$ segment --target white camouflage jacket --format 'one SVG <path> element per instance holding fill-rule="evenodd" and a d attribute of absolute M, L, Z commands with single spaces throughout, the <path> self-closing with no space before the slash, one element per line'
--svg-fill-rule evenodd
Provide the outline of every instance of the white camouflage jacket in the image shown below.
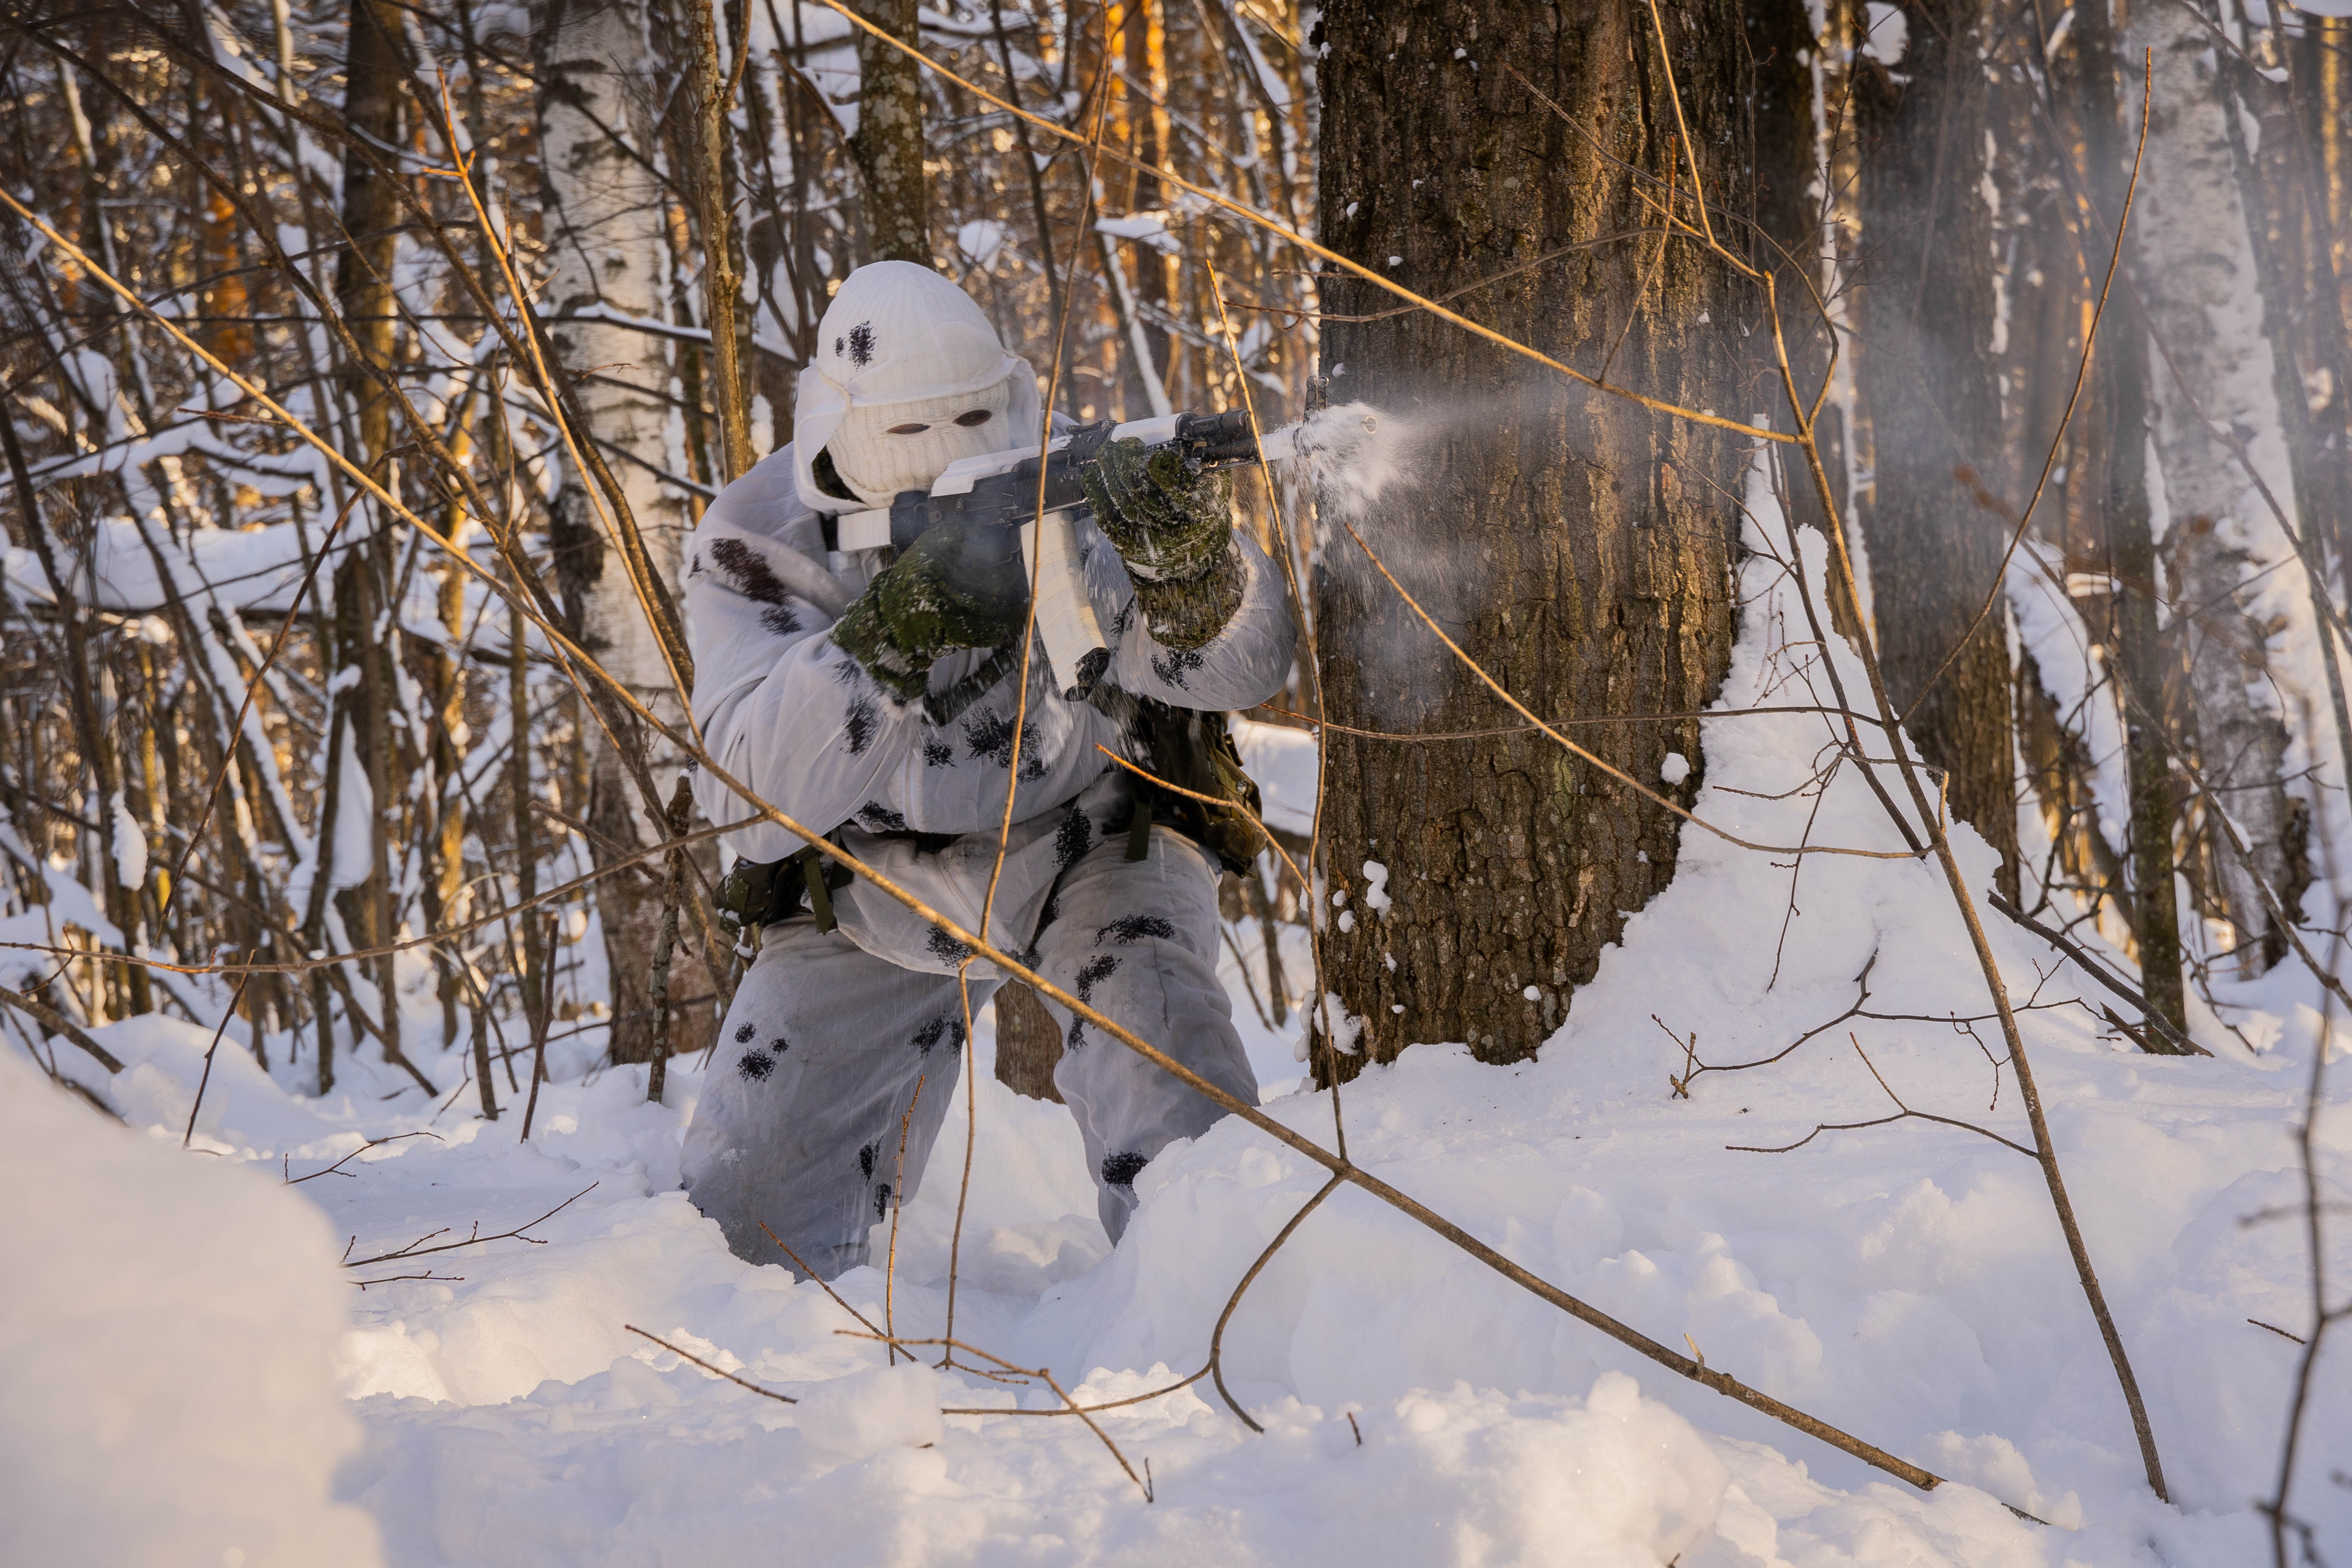
<path fill-rule="evenodd" d="M 852 594 L 861 592 L 881 563 L 878 550 L 828 557 L 821 519 L 799 498 L 789 446 L 755 465 L 712 502 L 686 546 L 685 611 L 697 668 L 692 705 L 709 752 L 725 770 L 783 812 L 821 833 L 844 828 L 844 845 L 971 929 L 977 929 L 1003 806 L 1017 705 L 1017 660 L 992 668 L 987 650 L 953 651 L 934 666 L 927 700 L 901 705 L 828 636 L 832 616 L 788 590 L 775 559 L 780 545 L 833 568 Z M 1034 647 L 1012 837 L 990 937 L 1001 945 L 1025 948 L 1058 869 L 1127 821 L 1129 795 L 1097 745 L 1148 765 L 1119 722 L 1088 701 L 1066 700 L 1052 688 L 1042 647 Z M 1279 570 L 1244 533 L 1234 534 L 1248 574 L 1242 602 L 1223 631 L 1198 650 L 1173 652 L 1151 639 L 1118 553 L 1082 513 L 1076 530 L 1095 611 L 1113 647 L 1105 680 L 1129 694 L 1200 710 L 1253 707 L 1282 689 L 1296 639 Z M 962 950 L 863 882 L 835 898 L 843 930 L 863 948 L 917 968 L 952 970 Z M 697 805 L 713 824 L 745 824 L 725 840 L 739 857 L 775 861 L 802 848 L 803 840 L 762 820 L 707 772 L 693 781 Z M 940 849 L 919 847 L 909 834 L 972 836 Z"/>

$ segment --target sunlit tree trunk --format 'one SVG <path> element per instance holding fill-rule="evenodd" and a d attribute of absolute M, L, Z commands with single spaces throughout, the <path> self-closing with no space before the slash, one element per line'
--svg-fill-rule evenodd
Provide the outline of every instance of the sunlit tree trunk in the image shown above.
<path fill-rule="evenodd" d="M 1493 328 L 1622 384 L 1700 410 L 1748 410 L 1739 359 L 1758 301 L 1693 240 L 1661 246 L 1655 212 L 1668 177 L 1688 194 L 1693 153 L 1709 197 L 1748 206 L 1752 129 L 1741 7 L 1722 2 L 1664 8 L 1664 55 L 1643 6 L 1342 2 L 1323 21 L 1320 207 L 1327 242 L 1424 295 L 1443 296 L 1568 246 L 1637 230 L 1481 288 L 1457 303 Z M 1580 386 L 1420 311 L 1392 311 L 1394 297 L 1334 275 L 1323 282 L 1323 363 L 1333 402 L 1363 399 L 1422 430 L 1410 482 L 1370 509 L 1363 536 L 1462 647 L 1536 713 L 1579 717 L 1696 710 L 1710 701 L 1727 668 L 1733 631 L 1730 571 L 1745 444 Z M 1391 1057 L 1411 1041 L 1465 1041 L 1483 1061 L 1525 1058 L 1552 1032 L 1624 925 L 1673 876 L 1679 832 L 1673 815 L 1537 733 L 1408 744 L 1347 734 L 1329 730 L 1324 902 L 1328 982 L 1361 1030 L 1344 1062 L 1318 1044 L 1318 1073 Z M 1476 730 L 1517 722 L 1402 605 L 1333 515 L 1327 514 L 1317 591 L 1326 702 L 1335 725 L 1389 731 Z M 1693 800 L 1703 772 L 1696 722 L 1579 727 L 1579 741 L 1672 799 Z M 1528 91 L 1522 74 L 1575 123 Z M 1678 87 L 1689 140 L 1676 135 Z"/>

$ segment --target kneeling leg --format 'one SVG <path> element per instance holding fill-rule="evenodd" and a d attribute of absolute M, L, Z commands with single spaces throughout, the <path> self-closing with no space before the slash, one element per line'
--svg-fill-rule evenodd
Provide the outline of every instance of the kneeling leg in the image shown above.
<path fill-rule="evenodd" d="M 769 929 L 758 959 L 737 990 L 682 1152 L 682 1173 L 691 1201 L 721 1226 L 731 1250 L 748 1261 L 790 1263 L 760 1227 L 764 1223 L 819 1276 L 829 1279 L 868 1261 L 868 1227 L 887 1215 L 897 1188 L 912 1197 L 952 1095 L 965 1045 L 963 1013 L 954 977 L 908 972 L 858 949 L 837 931 L 822 933 L 805 918 Z M 975 985 L 975 1008 L 987 994 Z"/>

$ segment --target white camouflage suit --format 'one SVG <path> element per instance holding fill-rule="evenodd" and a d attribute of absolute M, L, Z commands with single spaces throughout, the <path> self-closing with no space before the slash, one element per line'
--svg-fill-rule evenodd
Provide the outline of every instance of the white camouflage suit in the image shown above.
<path fill-rule="evenodd" d="M 1036 443 L 1036 381 L 1025 362 L 1004 353 L 977 307 L 946 279 L 905 263 L 879 263 L 845 279 L 821 328 L 819 363 L 803 374 L 796 441 L 751 468 L 711 504 L 687 547 L 686 609 L 697 668 L 692 705 L 710 752 L 728 772 L 798 821 L 841 833 L 845 847 L 970 930 L 979 930 L 1003 808 L 1020 683 L 1012 672 L 986 683 L 987 650 L 957 649 L 932 667 L 927 701 L 901 703 L 829 635 L 834 617 L 786 586 L 814 559 L 858 594 L 886 562 L 880 548 L 828 554 L 820 517 L 859 508 L 820 489 L 811 464 L 829 440 L 842 481 L 868 501 L 928 483 L 950 459 Z M 955 975 L 963 947 L 864 880 L 833 893 L 837 929 L 821 933 L 810 913 L 766 928 L 760 954 L 738 989 L 683 1150 L 684 1185 L 742 1258 L 783 1263 L 762 1223 L 825 1279 L 867 1261 L 869 1227 L 887 1217 L 896 1187 L 914 1194 L 962 1064 L 966 1016 Z M 1097 744 L 1150 765 L 1120 721 L 1055 690 L 1041 645 L 1034 645 L 1012 830 L 989 932 L 992 942 L 1247 1103 L 1257 1090 L 1215 969 L 1219 942 L 1213 858 L 1172 827 L 1153 826 L 1146 859 L 1129 860 L 1129 788 Z M 1077 528 L 1090 596 L 1113 653 L 1105 681 L 1128 693 L 1202 711 L 1251 707 L 1282 688 L 1295 637 L 1277 570 L 1244 534 L 1232 536 L 1247 571 L 1241 605 L 1208 644 L 1177 654 L 1151 639 L 1119 554 L 1083 515 Z M 1106 1231 L 1116 1241 L 1134 1206 L 1134 1177 L 1170 1142 L 1200 1134 L 1221 1114 L 1212 1102 L 1048 1002 L 1066 1040 L 1055 1083 L 1078 1120 Z M 996 411 L 971 431 L 937 425 L 917 452 L 877 455 L 875 432 L 913 409 L 936 415 L 962 402 Z M 768 863 L 796 852 L 803 841 L 755 820 L 728 837 L 735 856 Z M 697 773 L 696 803 L 715 824 L 743 823 L 751 813 L 725 786 Z M 971 966 L 971 1005 L 976 1010 L 1002 979 L 984 961 Z"/>

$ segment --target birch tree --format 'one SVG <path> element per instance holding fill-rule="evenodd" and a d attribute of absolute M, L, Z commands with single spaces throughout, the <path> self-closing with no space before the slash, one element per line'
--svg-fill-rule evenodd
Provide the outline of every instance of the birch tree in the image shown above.
<path fill-rule="evenodd" d="M 677 492 L 659 477 L 673 467 L 672 370 L 663 340 L 644 329 L 666 314 L 665 192 L 646 88 L 652 68 L 644 13 L 633 0 L 547 0 L 538 26 L 541 79 L 539 110 L 548 254 L 549 335 L 591 433 L 661 582 L 675 583 L 688 519 Z M 554 509 L 555 573 L 583 645 L 658 716 L 676 721 L 684 710 L 639 588 L 625 567 L 611 529 L 625 525 L 609 499 L 591 494 L 597 479 L 567 463 Z M 646 1012 L 662 903 L 651 879 L 620 874 L 602 880 L 597 897 L 610 972 L 614 1060 L 642 1060 L 653 1051 L 657 1021 Z M 600 863 L 625 856 L 660 836 L 619 747 L 638 742 L 631 734 L 610 735 L 590 721 L 592 842 Z M 675 761 L 651 756 L 656 786 L 667 790 Z M 698 1048 L 698 1037 L 672 1039 L 672 1049 Z M 671 994 L 692 994 L 673 978 Z"/>
<path fill-rule="evenodd" d="M 2209 813 L 2224 809 L 2236 819 L 2252 849 L 2252 867 L 2292 911 L 2310 879 L 2305 847 L 2307 809 L 2284 784 L 2289 736 L 2279 694 L 2267 675 L 2266 591 L 2253 578 L 2288 552 L 2233 445 L 2248 446 L 2273 493 L 2292 507 L 2269 345 L 2227 115 L 2235 111 L 2218 83 L 2212 25 L 2192 5 L 2136 5 L 2128 30 L 2131 55 L 2152 50 L 2154 85 L 2140 220 L 2134 225 L 2134 272 L 2154 341 L 2149 374 L 2171 624 L 2189 687 L 2193 743 Z M 2258 975 L 2287 953 L 2245 864 L 2226 847 L 2226 829 L 2209 827 L 2205 880 L 2211 910 L 2233 925 L 2241 972 Z"/>

